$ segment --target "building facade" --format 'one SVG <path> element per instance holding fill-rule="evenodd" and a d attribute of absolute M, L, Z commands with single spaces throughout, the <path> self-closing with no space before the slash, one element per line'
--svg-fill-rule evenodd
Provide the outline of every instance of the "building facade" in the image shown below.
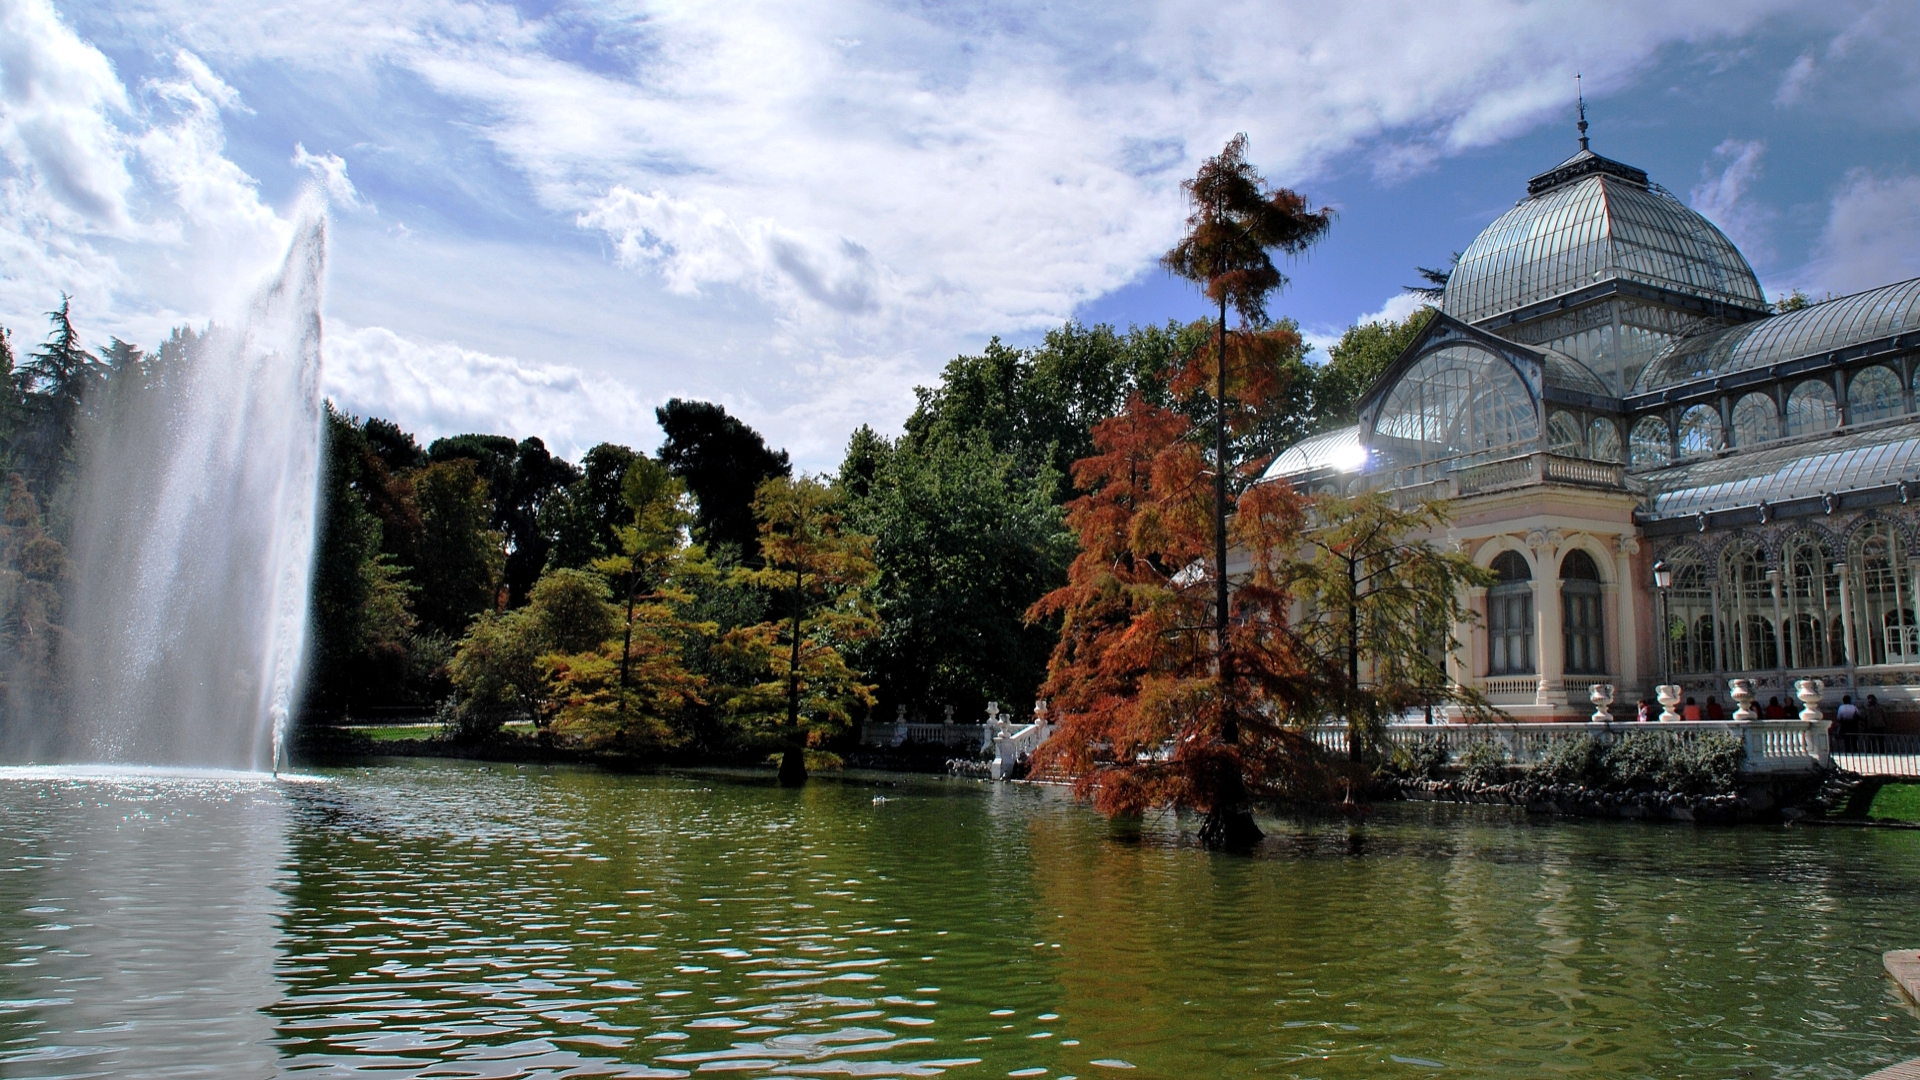
<path fill-rule="evenodd" d="M 1592 153 L 1583 137 L 1580 153 L 1530 181 L 1526 197 L 1479 235 L 1461 256 L 1432 321 L 1361 399 L 1357 425 L 1302 441 L 1279 456 L 1266 474 L 1309 492 L 1373 489 L 1449 500 L 1454 520 L 1444 540 L 1492 571 L 1496 583 L 1468 597 L 1478 623 L 1456 627 L 1450 674 L 1518 719 L 1584 719 L 1590 685 L 1613 682 L 1627 704 L 1667 681 L 1726 702 L 1726 678 L 1754 678 L 1760 703 L 1790 702 L 1793 678 L 1823 678 L 1830 696 L 1873 694 L 1894 716 L 1920 708 L 1920 278 L 1775 314 L 1745 258 L 1717 228 L 1632 167 Z"/>

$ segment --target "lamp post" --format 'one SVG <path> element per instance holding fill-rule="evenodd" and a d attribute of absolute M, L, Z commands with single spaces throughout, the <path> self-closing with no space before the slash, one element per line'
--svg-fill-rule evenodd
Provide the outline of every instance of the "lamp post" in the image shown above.
<path fill-rule="evenodd" d="M 1660 602 L 1660 626 L 1657 641 L 1661 679 L 1664 684 L 1669 679 L 1670 615 L 1668 607 L 1668 591 L 1672 583 L 1672 570 L 1663 558 L 1655 561 L 1652 568 L 1655 586 Z"/>

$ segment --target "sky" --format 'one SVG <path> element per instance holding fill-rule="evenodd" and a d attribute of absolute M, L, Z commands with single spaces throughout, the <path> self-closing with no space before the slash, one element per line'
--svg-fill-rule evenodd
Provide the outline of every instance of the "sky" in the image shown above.
<path fill-rule="evenodd" d="M 1197 293 L 1156 269 L 1185 217 L 1179 182 L 1239 131 L 1266 177 L 1338 212 L 1325 243 L 1286 267 L 1292 281 L 1270 310 L 1296 319 L 1321 351 L 1353 322 L 1408 313 L 1415 266 L 1440 266 L 1524 194 L 1525 181 L 1575 150 L 1576 72 L 1588 103 L 1594 150 L 1638 166 L 1729 233 L 1770 293 L 1841 294 L 1920 275 L 1920 0 L 1556 0 L 963 3 L 858 0 L 708 3 L 398 0 L 0 0 L 0 322 L 26 352 L 64 292 L 87 341 L 156 345 L 171 328 L 234 313 L 284 250 L 302 199 L 326 199 L 331 217 L 324 390 L 343 410 L 391 419 L 426 438 L 475 430 L 539 438 L 569 457 L 602 440 L 655 448 L 654 407 L 675 396 L 720 401 L 811 470 L 833 469 L 857 424 L 893 433 L 946 361 L 993 338 L 1028 345 L 1069 318 L 1124 326 L 1200 315 Z"/>

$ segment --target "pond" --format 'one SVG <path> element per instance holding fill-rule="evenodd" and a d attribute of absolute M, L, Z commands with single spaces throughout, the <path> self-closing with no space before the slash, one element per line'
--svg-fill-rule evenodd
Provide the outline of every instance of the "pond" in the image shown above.
<path fill-rule="evenodd" d="M 1540 819 L 1489 809 L 1388 805 L 1365 821 L 1275 820 L 1257 858 L 1221 857 L 1192 848 L 1165 819 L 1125 837 L 1054 789 L 939 779 L 829 777 L 792 792 L 745 774 L 619 775 L 585 769 L 410 761 L 326 771 L 301 783 L 0 769 L 0 1074 L 12 1077 L 105 1075 L 471 1077 L 593 1076 L 1046 1077 L 1852 1077 L 1920 1053 L 1920 1019 L 1880 970 L 1880 951 L 1920 944 L 1920 831 L 1706 827 Z"/>

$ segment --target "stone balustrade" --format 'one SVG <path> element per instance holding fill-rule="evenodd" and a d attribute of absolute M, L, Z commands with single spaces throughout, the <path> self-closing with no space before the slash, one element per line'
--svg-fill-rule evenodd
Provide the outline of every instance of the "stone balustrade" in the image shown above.
<path fill-rule="evenodd" d="M 1502 747 L 1513 764 L 1526 766 L 1539 762 L 1553 744 L 1586 736 L 1605 744 L 1629 734 L 1653 736 L 1680 745 L 1710 733 L 1725 733 L 1741 740 L 1745 751 L 1742 772 L 1751 775 L 1784 775 L 1815 772 L 1832 766 L 1826 721 L 1791 720 L 1568 723 L 1392 724 L 1386 730 L 1387 739 L 1394 744 L 1412 746 L 1434 739 L 1446 747 L 1450 759 L 1456 759 L 1475 743 L 1490 743 Z M 1314 743 L 1335 755 L 1347 753 L 1347 731 L 1344 725 L 1325 725 L 1313 730 Z"/>

